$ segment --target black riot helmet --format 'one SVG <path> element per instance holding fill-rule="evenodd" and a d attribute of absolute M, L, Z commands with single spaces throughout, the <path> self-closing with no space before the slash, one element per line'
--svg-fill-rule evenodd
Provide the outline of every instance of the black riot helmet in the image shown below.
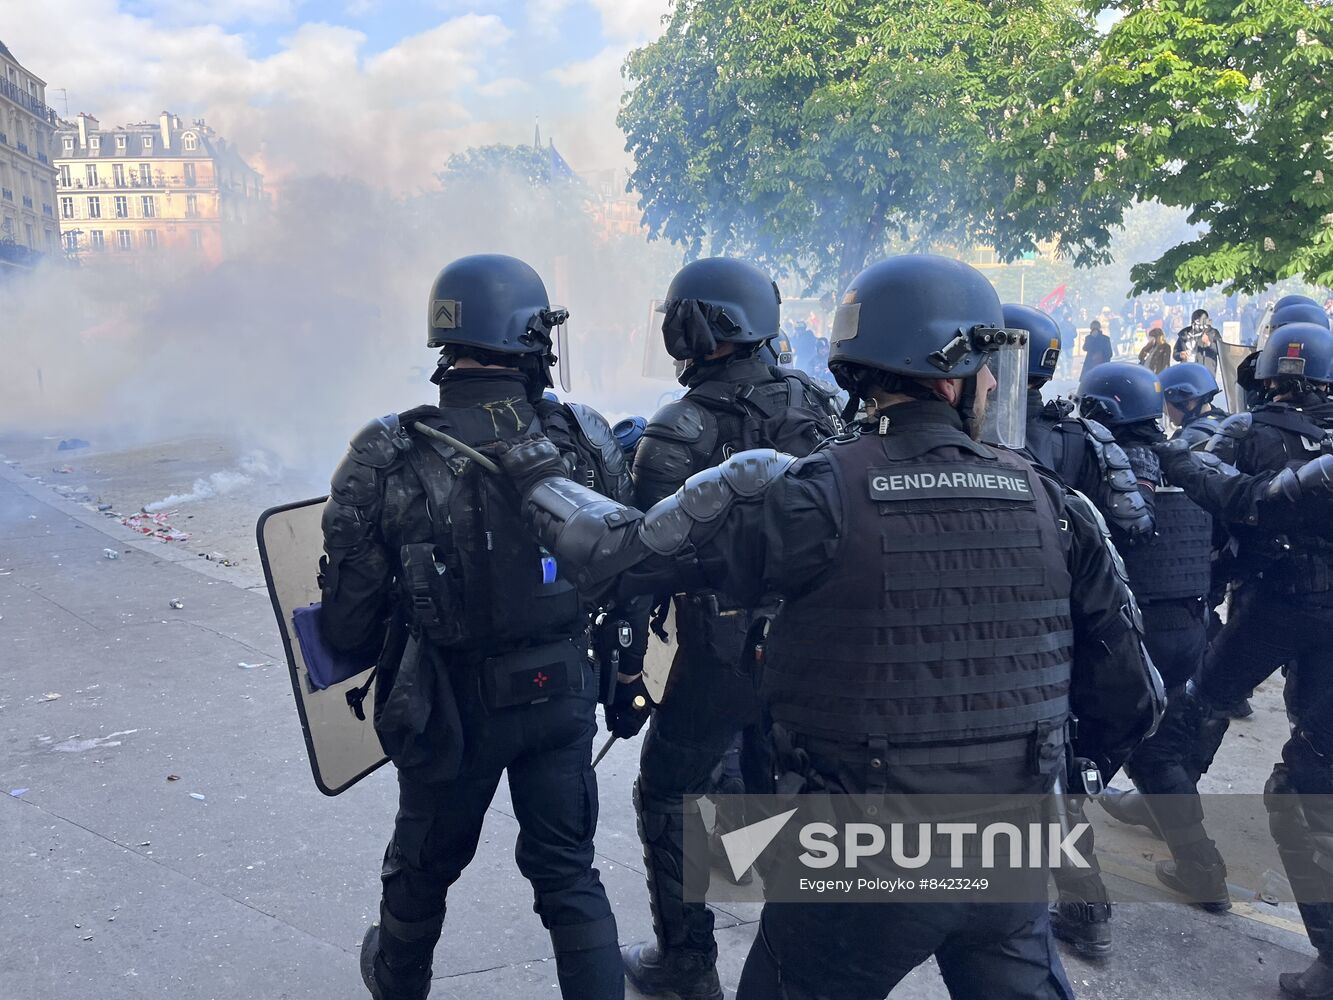
<path fill-rule="evenodd" d="M 1328 329 L 1330 325 L 1328 314 L 1317 303 L 1304 301 L 1294 301 L 1274 309 L 1269 322 L 1269 329 L 1272 331 L 1293 323 L 1312 323 Z"/>
<path fill-rule="evenodd" d="M 1047 382 L 1054 376 L 1061 349 L 1060 329 L 1053 318 L 1042 310 L 1019 304 L 1004 304 L 1003 309 L 1004 327 L 1011 329 L 1025 330 L 1029 335 L 1028 350 L 1028 381 Z"/>
<path fill-rule="evenodd" d="M 921 393 L 917 380 L 964 379 L 964 394 L 959 409 L 970 420 L 978 373 L 988 364 L 998 383 L 988 407 L 988 420 L 1001 422 L 993 442 L 1021 448 L 1025 422 L 1027 333 L 1005 328 L 1003 309 L 993 286 L 979 271 L 960 261 L 935 255 L 901 255 L 870 265 L 850 283 L 835 314 L 828 365 L 837 382 L 851 394 L 849 411 L 877 385 L 912 394 Z"/>
<path fill-rule="evenodd" d="M 1319 305 L 1312 297 L 1301 294 L 1295 293 L 1281 296 L 1274 304 L 1274 311 L 1293 304 Z"/>
<path fill-rule="evenodd" d="M 715 352 L 721 344 L 760 345 L 779 335 L 780 295 L 773 279 L 756 266 L 743 260 L 717 257 L 698 260 L 685 265 L 671 281 L 661 311 L 665 314 L 662 329 L 666 351 L 678 361 L 697 361 Z"/>
<path fill-rule="evenodd" d="M 1080 412 L 1085 417 L 1096 420 L 1110 428 L 1159 419 L 1163 413 L 1164 395 L 1158 376 L 1146 367 L 1128 362 L 1108 362 L 1098 365 L 1083 375 L 1078 388 Z"/>
<path fill-rule="evenodd" d="M 435 279 L 428 304 L 427 347 L 442 348 L 440 367 L 432 380 L 438 382 L 444 370 L 453 365 L 457 357 L 464 354 L 489 363 L 511 365 L 527 375 L 534 397 L 553 384 L 549 372 L 558 360 L 554 350 L 556 332 L 569 316 L 565 309 L 552 309 L 543 281 L 530 265 L 513 257 L 497 254 L 481 254 L 461 258 L 445 266 Z"/>
<path fill-rule="evenodd" d="M 1326 385 L 1333 381 L 1333 334 L 1326 327 L 1313 323 L 1296 322 L 1285 325 L 1273 331 L 1260 354 L 1255 367 L 1255 376 L 1261 380 L 1273 380 L 1290 379 L 1305 383 Z"/>
<path fill-rule="evenodd" d="M 1184 410 L 1189 410 L 1189 404 L 1196 402 L 1207 403 L 1221 391 L 1210 369 L 1201 364 L 1193 362 L 1171 364 L 1160 373 L 1159 380 L 1165 401 Z"/>

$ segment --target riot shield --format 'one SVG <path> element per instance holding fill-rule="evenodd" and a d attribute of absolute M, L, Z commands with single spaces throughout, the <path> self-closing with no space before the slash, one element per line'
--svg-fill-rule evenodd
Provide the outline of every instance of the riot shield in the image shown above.
<path fill-rule="evenodd" d="M 1226 399 L 1224 408 L 1230 413 L 1243 412 L 1246 408 L 1245 402 L 1246 394 L 1244 390 L 1239 384 L 1237 376 L 1238 366 L 1254 351 L 1253 347 L 1228 342 L 1224 340 L 1220 343 L 1218 381 Z"/>
<path fill-rule="evenodd" d="M 270 508 L 260 516 L 257 526 L 258 546 L 268 588 L 288 663 L 295 700 L 316 785 L 325 795 L 339 795 L 387 761 L 373 725 L 373 683 L 370 679 L 371 664 L 364 664 L 354 675 L 338 680 L 312 673 L 306 656 L 316 638 L 311 636 L 308 624 L 317 619 L 307 610 L 321 598 L 316 576 L 318 561 L 322 551 L 321 517 L 327 496 Z M 364 695 L 365 719 L 358 718 L 347 695 L 370 683 Z M 304 624 L 298 635 L 298 620 Z"/>

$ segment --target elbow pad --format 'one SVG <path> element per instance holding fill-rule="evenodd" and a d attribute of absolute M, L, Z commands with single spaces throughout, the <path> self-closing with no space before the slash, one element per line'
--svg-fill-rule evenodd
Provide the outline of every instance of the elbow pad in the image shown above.
<path fill-rule="evenodd" d="M 1278 473 L 1269 483 L 1264 491 L 1264 500 L 1284 500 L 1294 505 L 1303 498 L 1333 497 L 1333 455 L 1322 455 L 1295 469 L 1287 468 Z"/>
<path fill-rule="evenodd" d="M 543 480 L 528 493 L 524 501 L 525 518 L 540 540 L 559 559 L 577 567 L 576 582 L 582 588 L 593 587 L 619 572 L 624 566 L 610 566 L 607 561 L 625 548 L 633 537 L 633 529 L 642 516 L 637 510 L 625 506 L 571 480 L 552 476 Z"/>

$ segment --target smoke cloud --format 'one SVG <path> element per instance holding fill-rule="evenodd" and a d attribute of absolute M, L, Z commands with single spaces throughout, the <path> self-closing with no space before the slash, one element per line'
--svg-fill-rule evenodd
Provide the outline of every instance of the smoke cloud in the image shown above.
<path fill-rule="evenodd" d="M 641 379 L 645 346 L 660 354 L 658 336 L 649 334 L 650 310 L 679 261 L 679 251 L 635 237 L 607 237 L 597 232 L 576 189 L 545 188 L 502 174 L 461 181 L 427 194 L 398 199 L 359 180 L 311 176 L 291 185 L 268 217 L 248 227 L 226 263 L 209 268 L 168 260 L 133 270 L 125 259 L 88 260 L 78 267 L 55 261 L 0 287 L 0 430 L 54 433 L 128 446 L 200 433 L 229 436 L 242 451 L 261 449 L 269 461 L 306 475 L 313 491 L 321 489 L 354 431 L 375 416 L 436 400 L 429 378 L 437 356 L 425 346 L 426 304 L 433 276 L 446 262 L 470 252 L 502 252 L 525 258 L 543 276 L 553 301 L 569 307 L 573 397 L 600 407 L 609 417 L 652 410 L 669 384 Z M 153 505 L 161 509 L 227 491 L 266 471 L 242 465 Z"/>

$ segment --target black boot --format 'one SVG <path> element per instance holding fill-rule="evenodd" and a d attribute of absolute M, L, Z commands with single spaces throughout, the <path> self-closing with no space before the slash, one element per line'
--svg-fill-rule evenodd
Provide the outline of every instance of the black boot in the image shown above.
<path fill-rule="evenodd" d="M 1285 995 L 1303 1000 L 1318 1000 L 1318 998 L 1333 998 L 1333 967 L 1322 958 L 1316 959 L 1303 973 L 1282 973 L 1279 977 L 1279 987 Z"/>
<path fill-rule="evenodd" d="M 1160 828 L 1149 810 L 1147 800 L 1143 794 L 1136 789 L 1124 790 L 1108 786 L 1096 800 L 1108 814 L 1123 824 L 1143 827 L 1158 839 L 1163 839 Z"/>
<path fill-rule="evenodd" d="M 371 925 L 364 935 L 360 955 L 360 967 L 363 981 L 374 1000 L 426 1000 L 431 988 L 432 958 L 435 944 L 439 936 L 444 916 L 413 923 L 400 921 L 393 917 L 382 903 L 379 921 Z"/>
<path fill-rule="evenodd" d="M 1165 886 L 1182 895 L 1209 912 L 1219 913 L 1232 909 L 1226 879 L 1226 867 L 1219 858 L 1210 864 L 1188 859 L 1161 861 L 1156 864 L 1156 876 Z"/>
<path fill-rule="evenodd" d="M 1110 927 L 1111 903 L 1093 903 L 1080 900 L 1061 900 L 1050 907 L 1051 929 L 1056 938 L 1072 946 L 1080 956 L 1090 959 L 1100 959 L 1109 955 L 1112 949 L 1112 936 Z"/>
<path fill-rule="evenodd" d="M 655 943 L 625 947 L 621 953 L 627 979 L 636 990 L 646 996 L 674 1000 L 722 1000 L 724 996 L 716 970 L 716 947 L 710 952 L 704 952 L 675 949 L 663 954 Z"/>
<path fill-rule="evenodd" d="M 1233 720 L 1243 720 L 1252 717 L 1254 713 L 1248 699 L 1243 698 L 1236 702 L 1223 706 L 1219 706 L 1214 709 L 1215 713 Z"/>
<path fill-rule="evenodd" d="M 375 980 L 374 965 L 379 948 L 379 923 L 372 923 L 364 935 L 360 953 L 360 969 L 364 984 L 374 1000 L 384 1000 Z"/>

